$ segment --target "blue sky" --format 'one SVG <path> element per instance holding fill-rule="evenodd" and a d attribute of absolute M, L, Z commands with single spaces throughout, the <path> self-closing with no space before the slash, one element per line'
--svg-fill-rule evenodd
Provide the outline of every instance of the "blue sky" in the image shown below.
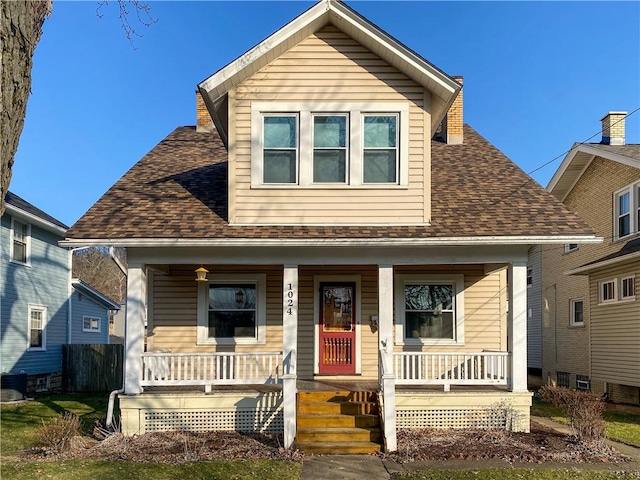
<path fill-rule="evenodd" d="M 16 159 L 10 190 L 71 226 L 112 185 L 145 154 L 176 127 L 195 123 L 194 93 L 196 84 L 264 39 L 314 3 L 310 2 L 218 2 L 149 2 L 156 24 L 138 28 L 143 37 L 135 40 L 134 50 L 120 27 L 115 0 L 102 9 L 103 19 L 96 16 L 97 1 L 68 2 L 56 0 L 34 58 L 32 93 Z M 569 149 L 573 142 L 582 141 L 600 130 L 600 118 L 611 109 L 631 112 L 640 106 L 640 2 L 392 2 L 348 1 L 348 5 L 449 74 L 465 76 L 464 119 L 528 173 Z M 640 143 L 640 111 L 627 119 L 627 143 Z M 532 176 L 545 186 L 562 158 Z"/>

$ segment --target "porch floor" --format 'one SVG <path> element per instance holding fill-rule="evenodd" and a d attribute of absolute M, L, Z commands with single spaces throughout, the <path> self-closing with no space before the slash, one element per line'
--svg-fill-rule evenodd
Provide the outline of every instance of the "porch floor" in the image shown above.
<path fill-rule="evenodd" d="M 297 380 L 297 390 L 306 392 L 342 390 L 351 391 L 378 391 L 378 382 L 374 380 Z M 267 393 L 272 392 L 280 392 L 283 387 L 279 384 L 244 384 L 240 385 L 217 385 L 212 387 L 212 393 L 246 391 Z M 470 393 L 483 392 L 509 392 L 509 387 L 496 385 L 451 385 L 450 392 L 461 393 L 466 392 Z M 159 386 L 157 387 L 145 387 L 143 393 L 173 393 L 177 394 L 188 393 L 204 393 L 204 387 L 198 386 Z M 396 393 L 444 393 L 442 385 L 396 385 Z"/>

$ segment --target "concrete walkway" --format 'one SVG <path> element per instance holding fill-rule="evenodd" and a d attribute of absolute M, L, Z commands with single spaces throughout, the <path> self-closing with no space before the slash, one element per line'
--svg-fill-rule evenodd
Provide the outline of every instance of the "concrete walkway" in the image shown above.
<path fill-rule="evenodd" d="M 640 472 L 640 449 L 611 441 L 606 442 L 622 453 L 632 458 L 631 462 L 619 464 L 602 463 L 594 464 L 565 464 L 545 463 L 541 464 L 523 463 L 511 463 L 500 460 L 469 460 L 414 462 L 402 464 L 371 455 L 308 455 L 303 462 L 302 480 L 388 480 L 399 474 L 424 470 L 456 470 L 467 469 L 476 470 L 493 468 L 522 469 L 533 469 L 550 468 L 561 469 L 574 468 L 582 470 L 599 470 Z M 531 416 L 531 420 L 563 433 L 568 433 L 570 429 L 565 425 L 559 424 L 547 418 Z"/>

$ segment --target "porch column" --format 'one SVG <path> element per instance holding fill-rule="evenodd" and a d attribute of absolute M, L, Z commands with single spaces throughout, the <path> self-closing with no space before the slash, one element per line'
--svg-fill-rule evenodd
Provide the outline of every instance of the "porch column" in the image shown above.
<path fill-rule="evenodd" d="M 284 439 L 284 448 L 290 448 L 294 441 L 296 434 L 296 396 L 297 364 L 298 316 L 298 265 L 285 265 L 283 272 L 283 343 L 284 371 L 282 376 L 283 388 Z"/>
<path fill-rule="evenodd" d="M 511 373 L 509 381 L 511 390 L 515 392 L 527 392 L 527 329 L 526 318 L 527 298 L 526 273 L 527 267 L 525 261 L 511 263 L 509 267 L 509 284 L 508 288 L 509 302 L 509 311 L 507 335 L 508 337 L 508 350 L 511 355 Z"/>
<path fill-rule="evenodd" d="M 125 362 L 124 366 L 125 384 L 125 394 L 130 395 L 138 394 L 142 392 L 141 382 L 142 378 L 142 354 L 144 350 L 144 329 L 145 321 L 146 289 L 147 282 L 146 275 L 146 269 L 144 265 L 128 265 L 125 333 Z"/>
<path fill-rule="evenodd" d="M 393 265 L 378 265 L 378 272 L 378 297 L 379 328 L 378 326 L 380 363 L 379 370 L 379 380 L 383 402 L 383 414 L 385 445 L 387 452 L 397 451 L 396 420 L 395 395 L 395 374 L 392 369 L 393 335 L 393 307 L 394 301 L 393 296 Z"/>

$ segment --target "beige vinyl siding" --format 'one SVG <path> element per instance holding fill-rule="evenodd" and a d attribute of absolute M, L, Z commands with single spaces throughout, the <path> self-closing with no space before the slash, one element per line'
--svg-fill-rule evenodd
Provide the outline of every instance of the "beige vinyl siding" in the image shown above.
<path fill-rule="evenodd" d="M 638 286 L 640 279 L 640 261 L 636 260 L 625 265 L 600 271 L 590 276 L 591 302 L 591 374 L 593 378 L 612 383 L 640 387 L 640 292 Z M 617 278 L 619 283 L 620 279 L 635 274 L 636 282 L 636 298 L 632 301 L 625 300 L 606 304 L 598 305 L 598 282 Z"/>
<path fill-rule="evenodd" d="M 195 266 L 171 266 L 169 274 L 153 273 L 153 297 L 151 303 L 153 322 L 152 330 L 148 332 L 148 342 L 149 350 L 178 352 L 253 351 L 282 351 L 282 266 L 253 268 L 245 266 L 228 267 L 204 265 L 210 272 L 221 273 L 255 273 L 266 274 L 267 303 L 266 308 L 266 344 L 254 345 L 197 345 L 196 340 L 197 314 L 197 285 L 194 272 Z"/>
<path fill-rule="evenodd" d="M 429 132 L 430 116 L 423 104 L 430 99 L 430 93 L 359 44 L 332 26 L 328 26 L 303 41 L 246 80 L 230 94 L 230 112 L 234 119 L 232 136 L 234 141 L 229 153 L 230 160 L 229 189 L 231 195 L 229 213 L 230 223 L 243 224 L 279 223 L 284 224 L 389 223 L 402 224 L 423 223 L 429 216 L 424 200 L 429 198 L 429 186 L 424 184 L 430 167 L 430 143 L 424 132 Z M 251 188 L 251 102 L 328 102 L 409 103 L 409 142 L 408 187 L 352 188 L 347 187 L 329 188 L 308 187 L 268 188 Z"/>
<path fill-rule="evenodd" d="M 434 350 L 446 352 L 451 351 L 461 352 L 498 351 L 506 351 L 506 269 L 502 268 L 486 274 L 483 265 L 454 265 L 450 266 L 418 267 L 395 267 L 395 274 L 416 274 L 433 275 L 464 274 L 464 291 L 465 313 L 464 329 L 465 341 L 464 345 L 448 346 L 432 346 L 396 345 L 395 349 L 409 351 L 425 351 Z"/>

